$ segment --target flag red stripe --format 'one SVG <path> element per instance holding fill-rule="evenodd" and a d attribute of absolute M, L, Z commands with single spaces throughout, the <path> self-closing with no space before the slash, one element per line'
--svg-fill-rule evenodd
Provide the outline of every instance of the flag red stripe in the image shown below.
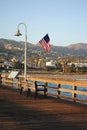
<path fill-rule="evenodd" d="M 48 52 L 50 48 L 49 49 L 50 46 L 48 42 L 47 44 L 43 38 L 41 41 L 40 39 L 40 43 L 46 51 L 47 52 Z"/>
<path fill-rule="evenodd" d="M 47 53 L 50 49 L 50 43 L 49 36 L 47 34 L 46 36 L 39 41 L 39 42 L 45 50 Z"/>

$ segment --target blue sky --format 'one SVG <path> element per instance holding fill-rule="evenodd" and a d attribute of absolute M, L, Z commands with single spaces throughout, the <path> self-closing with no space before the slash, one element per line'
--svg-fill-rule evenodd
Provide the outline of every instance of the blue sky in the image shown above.
<path fill-rule="evenodd" d="M 70 44 L 73 44 L 81 42 L 83 43 L 87 43 L 87 0 L 0 0 L 0 38 L 12 39 L 15 40 L 20 41 L 24 41 L 24 37 L 25 30 L 23 26 L 24 25 L 20 25 L 20 30 L 23 35 L 23 36 L 19 37 L 15 37 L 14 35 L 16 30 L 17 25 L 21 22 L 24 22 L 27 26 L 27 30 L 28 42 L 30 42 L 34 44 L 38 43 L 39 40 L 47 33 L 49 34 L 50 40 L 52 45 L 59 46 L 66 46 Z"/>

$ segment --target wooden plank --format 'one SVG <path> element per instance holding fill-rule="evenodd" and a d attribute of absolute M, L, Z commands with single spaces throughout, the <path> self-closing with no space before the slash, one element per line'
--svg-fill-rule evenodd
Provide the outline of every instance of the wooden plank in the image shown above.
<path fill-rule="evenodd" d="M 66 130 L 64 129 L 71 130 L 87 130 L 87 107 L 86 105 L 76 104 L 74 103 L 61 100 L 49 98 L 44 98 L 41 96 L 39 96 L 36 100 L 32 95 L 28 97 L 27 97 L 24 95 L 18 95 L 20 94 L 16 91 L 0 87 L 0 130 L 45 130 L 43 129 L 48 130 Z"/>

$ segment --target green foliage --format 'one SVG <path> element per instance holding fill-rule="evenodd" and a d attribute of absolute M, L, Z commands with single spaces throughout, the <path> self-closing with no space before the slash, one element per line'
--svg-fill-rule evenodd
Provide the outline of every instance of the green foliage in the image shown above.
<path fill-rule="evenodd" d="M 15 66 L 16 69 L 23 69 L 24 67 L 24 66 L 21 62 L 17 61 L 19 62 L 16 62 L 14 66 Z"/>
<path fill-rule="evenodd" d="M 71 67 L 71 72 L 76 72 L 76 68 L 74 64 L 72 64 Z"/>

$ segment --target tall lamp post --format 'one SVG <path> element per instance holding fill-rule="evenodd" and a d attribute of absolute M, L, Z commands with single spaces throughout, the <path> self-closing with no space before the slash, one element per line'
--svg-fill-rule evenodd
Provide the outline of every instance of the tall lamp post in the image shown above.
<path fill-rule="evenodd" d="M 25 44 L 24 57 L 24 81 L 26 81 L 27 76 L 26 71 L 27 67 L 26 60 L 26 51 L 27 39 L 27 27 L 25 23 L 19 23 L 17 26 L 17 28 L 15 36 L 21 36 L 22 34 L 20 32 L 19 27 L 20 25 L 24 25 L 25 29 Z"/>

